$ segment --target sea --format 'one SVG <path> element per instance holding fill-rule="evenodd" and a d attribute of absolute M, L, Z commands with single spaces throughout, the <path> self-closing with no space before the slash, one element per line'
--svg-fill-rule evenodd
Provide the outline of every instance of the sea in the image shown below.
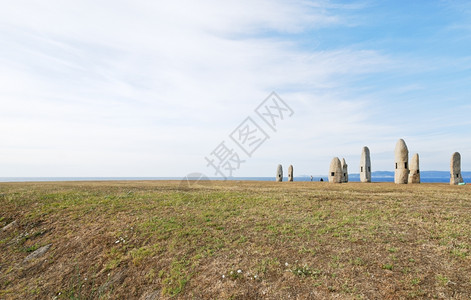
<path fill-rule="evenodd" d="M 218 180 L 245 181 L 275 181 L 275 176 L 271 177 L 230 177 L 226 179 L 219 177 L 200 178 L 192 177 L 114 177 L 0 177 L 0 182 L 38 182 L 89 181 L 137 181 L 182 180 L 197 180 L 201 179 Z M 449 178 L 448 172 L 441 172 L 438 177 L 435 173 L 435 177 L 421 176 L 421 182 L 426 183 L 448 183 L 450 179 Z M 308 182 L 310 181 L 328 181 L 328 176 L 313 176 L 312 180 L 310 176 L 300 176 L 298 177 L 294 177 L 294 181 Z M 394 182 L 394 176 L 389 175 L 385 176 L 378 176 L 373 173 L 372 178 L 372 182 Z M 349 182 L 360 182 L 359 174 L 353 174 L 349 176 Z M 463 175 L 464 181 L 471 183 L 471 174 Z M 287 181 L 288 178 L 284 178 L 283 181 Z"/>

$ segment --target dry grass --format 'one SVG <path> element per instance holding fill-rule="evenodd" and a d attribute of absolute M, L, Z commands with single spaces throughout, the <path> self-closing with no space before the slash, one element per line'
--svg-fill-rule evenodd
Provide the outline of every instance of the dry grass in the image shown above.
<path fill-rule="evenodd" d="M 297 182 L 292 183 L 256 182 L 214 182 L 186 187 L 176 181 L 149 182 L 0 183 L 0 228 L 16 220 L 18 225 L 0 232 L 0 299 L 26 298 L 119 299 L 158 296 L 162 298 L 203 299 L 287 299 L 339 298 L 346 299 L 448 298 L 471 299 L 471 186 L 449 186 L 445 184 L 397 185 L 387 183 L 331 185 L 327 183 Z M 24 257 L 46 244 L 53 244 L 44 256 L 24 263 Z"/>

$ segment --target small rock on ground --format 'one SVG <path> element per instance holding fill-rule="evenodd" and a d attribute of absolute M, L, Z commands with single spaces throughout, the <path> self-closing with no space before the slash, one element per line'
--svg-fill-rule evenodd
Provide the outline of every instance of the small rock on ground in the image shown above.
<path fill-rule="evenodd" d="M 48 251 L 52 244 L 49 244 L 42 247 L 41 247 L 30 254 L 24 259 L 24 262 L 27 262 L 33 259 L 38 258 L 42 256 Z"/>
<path fill-rule="evenodd" d="M 16 219 L 15 221 L 12 222 L 8 224 L 2 228 L 2 231 L 6 231 L 11 229 L 15 227 L 16 227 L 17 223 Z"/>
<path fill-rule="evenodd" d="M 124 272 L 120 272 L 116 273 L 105 283 L 98 289 L 98 292 L 100 295 L 104 293 L 110 288 L 115 285 L 121 284 L 124 280 L 125 279 L 125 275 Z"/>

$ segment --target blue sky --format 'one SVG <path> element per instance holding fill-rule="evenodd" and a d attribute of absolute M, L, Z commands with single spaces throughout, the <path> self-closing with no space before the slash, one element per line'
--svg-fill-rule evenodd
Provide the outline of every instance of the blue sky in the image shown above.
<path fill-rule="evenodd" d="M 213 177 L 213 170 L 207 167 L 205 158 L 223 141 L 245 161 L 232 175 L 237 176 L 274 176 L 277 164 L 294 165 L 296 174 L 326 174 L 333 156 L 345 157 L 351 172 L 358 172 L 361 150 L 366 144 L 371 150 L 373 170 L 392 170 L 395 143 L 400 137 L 405 139 L 411 154 L 419 152 L 422 170 L 448 170 L 451 153 L 461 151 L 463 170 L 471 170 L 471 100 L 471 4 L 466 1 L 167 1 L 82 1 L 75 3 L 59 1 L 19 1 L 4 2 L 0 15 L 0 177 L 11 176 L 182 176 L 197 171 Z M 249 157 L 243 157 L 242 152 L 228 136 L 248 115 L 258 122 L 254 110 L 273 90 L 294 110 L 293 116 L 280 122 L 276 132 L 266 129 L 270 137 Z"/>

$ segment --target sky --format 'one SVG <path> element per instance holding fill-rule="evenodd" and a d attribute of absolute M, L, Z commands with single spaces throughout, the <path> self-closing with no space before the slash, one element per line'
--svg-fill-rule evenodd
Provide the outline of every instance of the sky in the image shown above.
<path fill-rule="evenodd" d="M 243 0 L 101 1 L 18 0 L 3 2 L 0 17 L 0 177 L 76 177 L 93 176 L 182 177 L 191 173 L 200 173 L 210 176 L 275 176 L 277 164 L 294 165 L 295 175 L 326 175 L 333 157 L 345 157 L 351 173 L 358 173 L 362 146 L 369 146 L 373 170 L 393 171 L 395 144 L 401 137 L 407 142 L 410 154 L 420 153 L 421 170 L 448 170 L 452 153 L 458 151 L 462 154 L 462 170 L 471 171 L 471 4 L 466 1 L 371 1 Z M 273 129 L 255 110 L 260 106 L 264 108 L 269 101 L 284 104 Z M 240 140 L 247 117 L 251 122 L 247 132 L 256 132 Z M 251 141 L 257 146 L 249 155 L 243 150 Z M 274 91 L 282 102 L 269 97 Z"/>

